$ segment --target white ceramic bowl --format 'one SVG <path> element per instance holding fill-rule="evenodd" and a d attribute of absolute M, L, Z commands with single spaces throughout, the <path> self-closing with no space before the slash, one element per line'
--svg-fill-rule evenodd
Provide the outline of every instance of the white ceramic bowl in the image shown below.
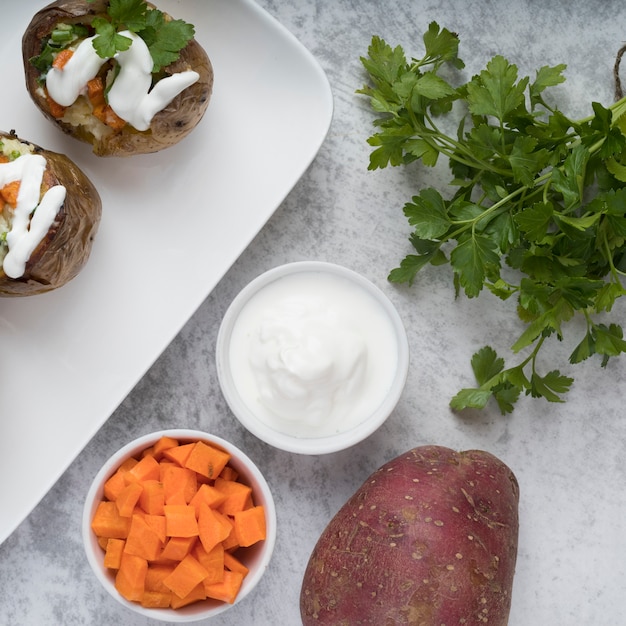
<path fill-rule="evenodd" d="M 103 497 L 103 485 L 125 459 L 136 455 L 151 446 L 163 436 L 169 436 L 184 442 L 201 440 L 222 449 L 232 455 L 229 464 L 240 474 L 238 479 L 251 487 L 255 503 L 265 507 L 267 528 L 267 539 L 246 549 L 242 561 L 249 568 L 249 572 L 244 579 L 235 604 L 243 600 L 256 586 L 268 567 L 274 548 L 276 537 L 276 511 L 272 495 L 268 485 L 262 474 L 249 457 L 234 445 L 218 437 L 200 431 L 185 429 L 173 429 L 151 433 L 130 442 L 109 458 L 97 474 L 87 494 L 83 511 L 82 528 L 83 543 L 88 561 L 96 576 L 108 593 L 125 607 L 148 618 L 174 623 L 193 622 L 207 619 L 228 610 L 233 605 L 208 599 L 179 609 L 145 608 L 138 603 L 128 601 L 119 594 L 114 585 L 114 573 L 103 566 L 103 552 L 91 527 L 91 521 L 98 504 Z"/>
<path fill-rule="evenodd" d="M 409 363 L 409 350 L 405 328 L 394 306 L 382 291 L 363 276 L 347 268 L 327 262 L 305 261 L 281 265 L 262 274 L 253 280 L 235 297 L 224 316 L 217 336 L 216 357 L 218 379 L 225 398 L 236 418 L 253 434 L 267 443 L 286 451 L 310 455 L 330 453 L 353 446 L 367 437 L 380 427 L 394 409 L 405 386 Z M 381 389 L 371 402 L 365 400 L 367 389 L 357 399 L 361 404 L 346 428 L 338 422 L 321 434 L 312 427 L 292 427 L 293 420 L 270 418 L 257 390 L 250 391 L 255 374 L 251 376 L 247 351 L 252 332 L 247 331 L 252 308 L 263 302 L 265 306 L 275 293 L 286 285 L 283 279 L 291 280 L 289 290 L 296 284 L 293 280 L 322 280 L 326 276 L 333 284 L 332 301 L 328 293 L 327 300 L 338 307 L 340 314 L 345 314 L 348 323 L 342 327 L 351 334 L 353 325 L 356 330 L 363 331 L 359 326 L 362 320 L 361 310 L 370 309 L 385 326 L 381 334 L 388 340 L 369 347 L 372 353 L 368 355 L 368 368 L 377 369 L 377 375 L 368 374 L 373 382 L 382 380 Z M 342 290 L 354 294 L 357 302 L 367 305 L 361 309 L 355 308 L 351 300 L 349 310 L 345 310 Z M 309 293 L 314 282 L 307 282 L 301 288 Z M 367 329 L 360 335 L 367 335 Z"/>

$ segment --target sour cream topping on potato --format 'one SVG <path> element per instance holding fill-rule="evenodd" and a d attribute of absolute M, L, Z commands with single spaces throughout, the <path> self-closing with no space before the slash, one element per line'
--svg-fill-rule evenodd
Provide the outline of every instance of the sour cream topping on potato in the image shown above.
<path fill-rule="evenodd" d="M 0 187 L 15 181 L 20 181 L 17 203 L 10 219 L 11 226 L 6 236 L 8 250 L 2 262 L 4 273 L 11 278 L 19 278 L 24 274 L 26 265 L 32 253 L 41 242 L 52 225 L 66 197 L 66 187 L 59 185 L 51 187 L 40 200 L 42 179 L 46 166 L 46 160 L 42 155 L 24 154 L 13 161 L 0 164 Z"/>
<path fill-rule="evenodd" d="M 116 114 L 139 131 L 149 130 L 153 116 L 165 108 L 179 93 L 199 80 L 199 74 L 192 70 L 175 73 L 159 80 L 151 90 L 153 61 L 148 47 L 141 37 L 129 31 L 123 31 L 119 33 L 133 41 L 127 51 L 118 52 L 113 58 L 119 63 L 120 70 L 108 92 L 108 103 Z M 72 56 L 62 69 L 51 68 L 46 77 L 46 86 L 51 99 L 63 106 L 71 106 L 81 94 L 85 92 L 88 81 L 95 77 L 103 64 L 109 60 L 98 55 L 92 43 L 95 36 L 82 40 Z"/>

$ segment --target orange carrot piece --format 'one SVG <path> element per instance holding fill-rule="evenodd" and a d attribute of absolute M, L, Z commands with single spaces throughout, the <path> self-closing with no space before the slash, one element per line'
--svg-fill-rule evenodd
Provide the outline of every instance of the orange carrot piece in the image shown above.
<path fill-rule="evenodd" d="M 123 461 L 118 469 L 120 470 L 118 471 L 126 472 L 133 468 L 138 462 L 138 460 L 134 457 L 129 457 Z"/>
<path fill-rule="evenodd" d="M 17 206 L 17 202 L 20 186 L 20 181 L 18 180 L 9 182 L 0 189 L 0 194 L 7 203 L 13 207 Z"/>
<path fill-rule="evenodd" d="M 115 501 L 120 492 L 125 488 L 127 483 L 124 478 L 124 471 L 118 470 L 105 482 L 103 491 L 104 497 L 108 500 Z"/>
<path fill-rule="evenodd" d="M 189 443 L 187 444 L 179 444 L 178 446 L 169 448 L 164 451 L 163 454 L 164 457 L 176 463 L 181 467 L 185 467 L 185 463 L 195 444 L 196 443 Z"/>
<path fill-rule="evenodd" d="M 125 598 L 130 601 L 140 601 L 143 595 L 145 588 L 145 580 L 148 569 L 148 562 L 143 558 L 124 552 L 122 555 L 120 567 L 117 572 L 115 579 L 115 586 L 119 593 Z"/>
<path fill-rule="evenodd" d="M 167 593 L 171 591 L 164 585 L 163 580 L 174 570 L 175 566 L 174 564 L 159 564 L 157 565 L 149 565 L 145 579 L 145 590 L 154 592 Z"/>
<path fill-rule="evenodd" d="M 196 508 L 196 515 L 199 515 L 199 506 L 202 502 L 206 504 L 211 508 L 216 508 L 226 500 L 226 495 L 208 484 L 200 484 L 196 493 L 189 503 Z"/>
<path fill-rule="evenodd" d="M 93 105 L 103 104 L 105 102 L 104 91 L 104 83 L 101 77 L 97 76 L 87 82 L 87 94 L 88 98 Z"/>
<path fill-rule="evenodd" d="M 205 592 L 208 597 L 223 601 L 233 605 L 239 591 L 244 577 L 242 573 L 233 571 L 225 570 L 223 579 L 221 582 L 204 585 Z"/>
<path fill-rule="evenodd" d="M 251 487 L 239 482 L 227 480 L 218 477 L 215 482 L 215 488 L 225 494 L 227 498 L 218 508 L 224 515 L 234 515 L 234 513 L 246 509 L 250 500 L 252 491 Z"/>
<path fill-rule="evenodd" d="M 143 595 L 140 602 L 141 605 L 146 608 L 167 608 L 170 606 L 172 594 L 170 592 L 144 591 Z"/>
<path fill-rule="evenodd" d="M 198 525 L 195 514 L 195 507 L 188 505 L 171 505 L 165 504 L 164 511 L 166 523 L 166 535 L 172 537 L 172 536 L 181 537 L 191 537 L 199 535 Z"/>
<path fill-rule="evenodd" d="M 172 537 L 167 540 L 167 542 L 160 555 L 159 559 L 165 559 L 179 562 L 189 553 L 197 541 L 197 537 Z"/>
<path fill-rule="evenodd" d="M 230 454 L 213 446 L 207 444 L 201 441 L 197 441 L 194 445 L 190 453 L 185 462 L 185 467 L 194 471 L 201 475 L 211 479 L 217 478 L 224 468 L 230 459 Z"/>
<path fill-rule="evenodd" d="M 256 543 L 266 538 L 266 526 L 265 511 L 264 506 L 261 505 L 234 513 L 234 524 L 235 532 L 239 545 L 243 547 L 247 547 Z"/>
<path fill-rule="evenodd" d="M 166 524 L 164 515 L 145 514 L 143 517 L 147 525 L 151 527 L 164 545 L 167 539 L 166 532 Z"/>
<path fill-rule="evenodd" d="M 67 108 L 67 107 L 59 104 L 50 97 L 46 90 L 46 97 L 50 111 L 52 116 L 58 119 L 63 117 Z"/>
<path fill-rule="evenodd" d="M 121 559 L 125 544 L 125 539 L 109 538 L 107 541 L 103 564 L 106 568 L 113 569 L 119 569 L 121 563 Z"/>
<path fill-rule="evenodd" d="M 126 485 L 120 492 L 115 502 L 119 512 L 122 517 L 131 517 L 143 490 L 141 484 L 133 482 Z"/>
<path fill-rule="evenodd" d="M 203 584 L 201 582 L 193 588 L 191 592 L 187 594 L 184 598 L 180 598 L 173 592 L 171 596 L 170 606 L 174 609 L 178 609 L 193 603 L 206 599 L 206 595 Z"/>
<path fill-rule="evenodd" d="M 58 52 L 56 56 L 52 63 L 52 67 L 56 69 L 62 69 L 67 63 L 74 53 L 73 50 L 65 49 Z"/>
<path fill-rule="evenodd" d="M 234 522 L 232 517 L 228 516 L 224 516 L 229 528 L 229 533 L 227 537 L 222 542 L 224 549 L 228 551 L 233 551 L 240 547 L 238 541 L 234 528 Z"/>
<path fill-rule="evenodd" d="M 162 548 L 162 543 L 158 535 L 155 531 L 145 520 L 141 515 L 133 515 L 124 551 L 126 554 L 130 554 L 144 558 L 147 561 L 155 560 L 161 552 Z"/>
<path fill-rule="evenodd" d="M 225 552 L 222 545 L 218 543 L 209 553 L 205 550 L 200 542 L 194 548 L 193 555 L 202 565 L 208 572 L 207 577 L 202 581 L 206 584 L 222 581 L 225 567 Z"/>
<path fill-rule="evenodd" d="M 204 580 L 208 574 L 206 570 L 195 557 L 189 554 L 182 559 L 175 568 L 172 573 L 165 578 L 163 582 L 168 588 L 180 598 L 184 598 L 200 583 Z"/>
<path fill-rule="evenodd" d="M 142 491 L 139 497 L 138 503 L 145 513 L 152 515 L 163 515 L 164 510 L 163 507 L 165 503 L 165 493 L 163 485 L 159 480 L 149 479 L 151 480 L 146 480 L 141 483 Z"/>
<path fill-rule="evenodd" d="M 249 568 L 246 566 L 237 558 L 230 552 L 224 551 L 224 565 L 226 569 L 242 573 L 244 577 L 248 574 Z"/>
<path fill-rule="evenodd" d="M 127 482 L 142 482 L 148 480 L 160 480 L 160 468 L 159 464 L 153 456 L 148 455 L 143 457 L 124 475 Z"/>
<path fill-rule="evenodd" d="M 220 478 L 233 481 L 237 480 L 239 475 L 237 471 L 236 471 L 232 466 L 228 465 L 224 468 L 220 474 Z"/>
<path fill-rule="evenodd" d="M 227 518 L 216 510 L 212 509 L 203 502 L 199 506 L 198 523 L 197 521 L 200 541 L 206 552 L 210 552 L 217 544 L 227 539 L 231 531 L 231 525 Z"/>
<path fill-rule="evenodd" d="M 174 497 L 179 504 L 182 496 L 183 503 L 189 503 L 195 494 L 198 488 L 197 483 L 196 474 L 191 470 L 173 465 L 164 468 L 161 480 L 163 484 L 165 503 L 171 503 Z"/>
<path fill-rule="evenodd" d="M 99 537 L 98 535 L 97 539 L 98 545 L 103 549 L 101 550 L 106 551 L 107 546 L 109 539 L 110 538 L 104 537 Z"/>
<path fill-rule="evenodd" d="M 131 518 L 127 517 L 122 517 L 119 513 L 116 502 L 102 501 L 98 505 L 91 524 L 92 529 L 97 536 L 109 538 L 119 538 L 123 539 L 127 537 L 130 526 Z"/>
<path fill-rule="evenodd" d="M 163 436 L 153 445 L 153 455 L 157 460 L 161 460 L 162 457 L 165 450 L 178 446 L 178 441 L 171 437 L 167 436 Z"/>

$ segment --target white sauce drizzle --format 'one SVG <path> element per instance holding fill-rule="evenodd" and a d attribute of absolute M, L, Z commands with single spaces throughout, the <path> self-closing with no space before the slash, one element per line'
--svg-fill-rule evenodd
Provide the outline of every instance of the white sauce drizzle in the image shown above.
<path fill-rule="evenodd" d="M 23 276 L 26 264 L 32 253 L 43 239 L 52 225 L 66 197 L 66 188 L 60 185 L 49 188 L 40 201 L 41 186 L 46 165 L 46 159 L 41 155 L 25 154 L 6 164 L 0 164 L 0 187 L 15 181 L 20 181 L 17 203 L 12 216 L 11 227 L 6 237 L 8 251 L 3 260 L 3 269 L 6 275 L 14 279 Z"/>
<path fill-rule="evenodd" d="M 116 53 L 114 57 L 121 68 L 108 93 L 108 103 L 116 114 L 139 131 L 148 130 L 155 114 L 164 109 L 179 93 L 199 80 L 199 74 L 192 70 L 175 73 L 158 81 L 151 90 L 153 60 L 146 44 L 140 37 L 129 31 L 122 31 L 120 34 L 131 39 L 132 43 L 128 50 Z M 95 77 L 103 64 L 108 60 L 100 57 L 95 50 L 92 43 L 95 36 L 83 40 L 62 69 L 51 68 L 46 77 L 46 86 L 51 98 L 61 106 L 71 106 L 81 94 L 85 92 L 87 82 Z"/>

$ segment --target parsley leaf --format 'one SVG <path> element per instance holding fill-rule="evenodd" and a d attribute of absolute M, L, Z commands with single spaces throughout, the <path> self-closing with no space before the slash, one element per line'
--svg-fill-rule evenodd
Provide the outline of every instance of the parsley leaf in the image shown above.
<path fill-rule="evenodd" d="M 574 381 L 555 368 L 541 375 L 539 357 L 544 344 L 554 338 L 561 341 L 569 321 L 581 316 L 588 328 L 568 359 L 572 365 L 598 354 L 603 367 L 609 359 L 626 352 L 626 341 L 619 323 L 595 319 L 598 314 L 609 315 L 617 299 L 626 294 L 626 98 L 608 106 L 591 101 L 589 117 L 581 120 L 570 119 L 551 103 L 550 88 L 564 83 L 566 64 L 539 67 L 533 80 L 520 74 L 516 65 L 496 54 L 479 73 L 464 81 L 458 36 L 432 21 L 423 36 L 424 54 L 411 56 L 375 35 L 361 61 L 369 80 L 356 92 L 368 98 L 374 114 L 369 170 L 418 162 L 429 168 L 446 158 L 452 175 L 449 195 L 436 188 L 423 188 L 402 207 L 412 231 L 408 238 L 416 253 L 408 254 L 387 277 L 392 282 L 412 284 L 425 265 L 450 265 L 455 293 L 477 298 L 485 290 L 503 300 L 510 300 L 523 329 L 511 342 L 512 354 L 529 353 L 509 368 L 490 346 L 477 351 L 471 363 L 478 387 L 461 389 L 450 402 L 454 409 L 483 409 L 492 398 L 503 414 L 511 412 L 522 394 L 560 403 Z M 445 133 L 439 119 L 451 114 L 456 133 Z"/>

